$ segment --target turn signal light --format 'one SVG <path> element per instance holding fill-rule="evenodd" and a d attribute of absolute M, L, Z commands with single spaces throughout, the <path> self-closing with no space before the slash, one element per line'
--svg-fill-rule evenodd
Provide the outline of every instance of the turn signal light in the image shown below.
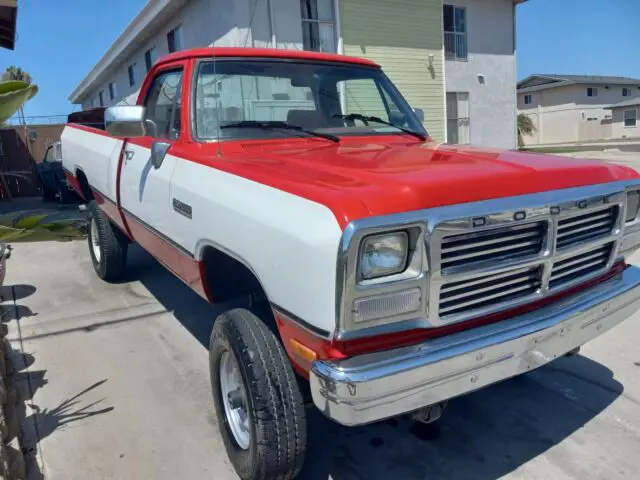
<path fill-rule="evenodd" d="M 299 365 L 310 369 L 311 365 L 317 358 L 317 353 L 296 340 L 292 338 L 289 340 L 290 350 L 291 354 L 297 358 L 299 362 Z"/>

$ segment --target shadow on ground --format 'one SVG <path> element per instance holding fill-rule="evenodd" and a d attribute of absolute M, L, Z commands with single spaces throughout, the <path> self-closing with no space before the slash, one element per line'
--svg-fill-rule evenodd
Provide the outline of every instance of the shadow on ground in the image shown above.
<path fill-rule="evenodd" d="M 582 356 L 561 359 L 528 375 L 515 378 L 452 401 L 442 419 L 434 426 L 415 424 L 406 419 L 394 419 L 378 424 L 355 428 L 342 427 L 327 419 L 315 408 L 307 409 L 309 449 L 304 469 L 299 479 L 322 480 L 330 477 L 335 480 L 368 479 L 410 479 L 445 478 L 490 480 L 505 475 L 559 443 L 589 422 L 623 393 L 623 386 L 613 378 L 612 372 L 602 365 Z M 132 247 L 127 281 L 139 280 L 160 303 L 207 349 L 214 318 L 223 308 L 209 305 L 139 248 Z"/>
<path fill-rule="evenodd" d="M 105 399 L 101 399 L 83 406 L 81 404 L 81 397 L 104 384 L 109 379 L 104 379 L 97 382 L 71 397 L 63 401 L 56 408 L 50 409 L 40 409 L 36 404 L 29 404 L 30 408 L 35 412 L 33 415 L 38 433 L 38 437 L 40 441 L 45 438 L 58 429 L 63 428 L 73 423 L 90 417 L 107 413 L 115 409 L 112 406 L 95 409 L 103 403 Z M 46 385 L 46 380 L 44 380 L 44 372 L 42 372 L 42 385 Z M 29 381 L 33 382 L 35 378 L 30 378 Z M 27 422 L 32 419 L 27 416 Z"/>

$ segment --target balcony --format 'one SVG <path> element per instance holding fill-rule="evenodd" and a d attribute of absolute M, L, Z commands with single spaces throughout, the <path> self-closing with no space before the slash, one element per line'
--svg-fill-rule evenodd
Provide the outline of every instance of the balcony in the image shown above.
<path fill-rule="evenodd" d="M 466 32 L 459 33 L 457 32 L 444 32 L 445 60 L 462 61 L 467 61 L 467 37 Z"/>

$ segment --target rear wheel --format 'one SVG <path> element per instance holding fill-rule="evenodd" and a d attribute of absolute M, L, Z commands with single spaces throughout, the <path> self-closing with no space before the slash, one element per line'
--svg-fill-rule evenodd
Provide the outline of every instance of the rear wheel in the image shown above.
<path fill-rule="evenodd" d="M 93 199 L 89 204 L 88 209 L 90 213 L 89 218 L 89 223 L 88 242 L 90 255 L 95 272 L 102 279 L 106 281 L 112 281 L 116 280 L 123 274 L 125 267 L 128 244 L 122 234 L 114 227 L 106 216 L 97 205 Z"/>
<path fill-rule="evenodd" d="M 236 309 L 220 315 L 216 320 L 210 343 L 210 371 L 214 400 L 219 426 L 228 455 L 239 477 L 244 480 L 289 479 L 295 477 L 302 467 L 306 445 L 306 424 L 304 407 L 294 372 L 278 339 L 261 320 L 248 310 Z"/>

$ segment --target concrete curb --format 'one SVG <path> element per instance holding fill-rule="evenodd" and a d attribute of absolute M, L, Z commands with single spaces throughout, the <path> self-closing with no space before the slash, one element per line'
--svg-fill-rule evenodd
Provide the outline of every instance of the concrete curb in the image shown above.
<path fill-rule="evenodd" d="M 19 413 L 22 409 L 21 398 L 16 382 L 16 370 L 14 366 L 14 352 L 9 342 L 5 339 L 8 329 L 3 323 L 0 327 L 0 417 L 0 435 L 2 439 L 0 446 L 0 479 L 7 480 L 20 480 L 26 478 L 26 466 L 21 442 L 22 434 Z"/>

